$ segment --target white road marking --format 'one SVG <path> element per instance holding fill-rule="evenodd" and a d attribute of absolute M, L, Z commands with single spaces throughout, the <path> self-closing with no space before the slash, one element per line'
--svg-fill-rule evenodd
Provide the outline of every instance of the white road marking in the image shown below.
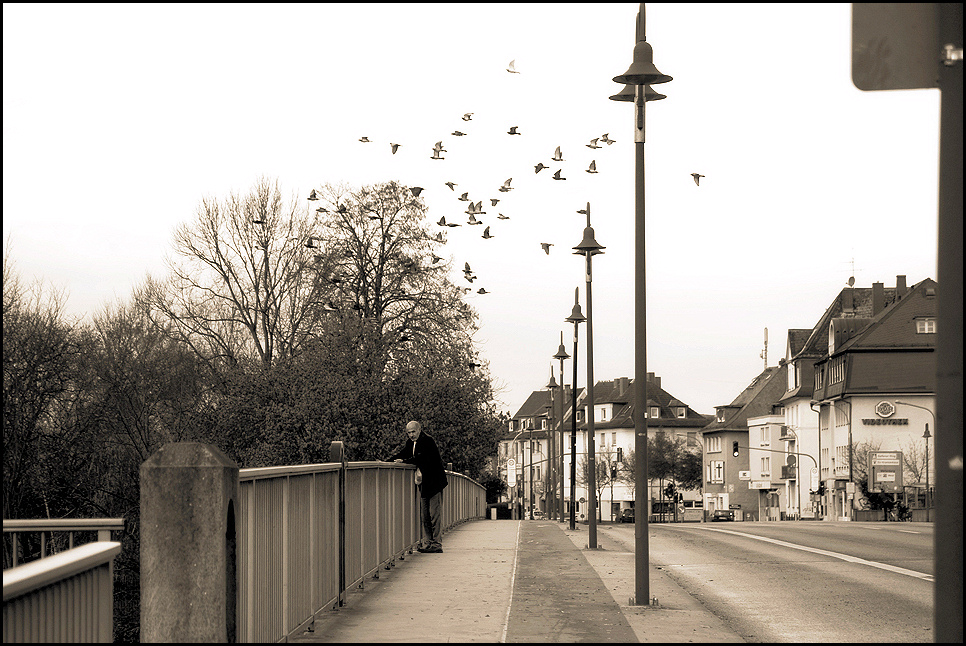
<path fill-rule="evenodd" d="M 510 585 L 510 592 L 504 624 L 500 640 L 500 643 L 506 643 L 506 639 L 508 627 L 509 617 L 512 605 L 515 577 L 517 566 L 517 561 L 519 549 L 519 542 L 520 530 L 522 526 L 522 521 L 518 521 L 518 527 L 514 550 L 514 560 L 512 570 Z"/>
<path fill-rule="evenodd" d="M 866 565 L 930 582 L 934 582 L 934 577 L 931 575 L 879 562 L 871 561 L 845 554 L 795 544 L 770 538 L 729 530 L 706 527 L 701 527 L 700 529 L 730 534 L 770 543 L 785 547 L 827 556 L 849 562 Z"/>
<path fill-rule="evenodd" d="M 906 530 L 898 529 L 900 530 L 896 530 L 896 531 L 904 533 L 916 534 L 920 534 L 922 532 L 910 530 Z"/>

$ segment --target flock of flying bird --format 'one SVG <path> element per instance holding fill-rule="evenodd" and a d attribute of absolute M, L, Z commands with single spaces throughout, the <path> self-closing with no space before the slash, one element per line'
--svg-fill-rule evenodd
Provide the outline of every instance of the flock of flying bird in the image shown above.
<path fill-rule="evenodd" d="M 456 200 L 469 203 L 465 212 L 468 216 L 466 224 L 471 226 L 485 224 L 479 217 L 488 214 L 483 208 L 483 200 L 474 201 L 470 199 L 468 192 L 462 192 Z M 590 140 L 585 146 L 592 150 L 597 150 L 613 144 L 617 141 L 611 138 L 608 132 Z M 448 153 L 441 139 L 431 148 L 430 160 L 445 160 L 443 153 Z M 463 276 L 471 285 L 477 277 L 471 268 L 469 262 L 464 262 Z M 549 161 L 559 165 L 565 161 L 561 146 L 557 146 Z M 435 223 L 441 227 L 454 228 L 463 224 L 446 219 L 445 214 Z M 503 194 L 514 190 L 511 177 L 506 179 L 497 190 Z M 553 181 L 564 181 L 568 178 L 563 175 L 563 168 L 559 167 L 551 176 Z M 535 175 L 553 167 L 540 162 L 533 166 Z M 506 134 L 510 136 L 519 136 L 523 134 L 520 126 L 511 126 Z M 595 158 L 584 171 L 592 175 L 598 173 Z M 483 230 L 481 237 L 487 240 L 495 237 L 491 232 L 491 226 L 487 225 Z M 403 144 L 389 141 L 390 153 L 395 155 Z M 549 256 L 553 243 L 541 242 L 540 245 L 543 252 Z M 413 185 L 410 189 L 414 197 L 418 197 L 425 188 Z M 506 69 L 508 73 L 519 74 L 514 61 L 510 62 Z M 473 111 L 462 114 L 462 122 L 471 122 L 474 115 Z M 463 137 L 470 134 L 457 129 L 450 134 L 455 137 Z M 457 182 L 447 181 L 443 184 L 455 193 Z M 490 207 L 496 207 L 502 199 L 489 197 Z M 438 232 L 434 239 L 442 244 L 446 242 L 442 232 Z M 705 176 L 692 172 L 694 183 L 699 186 L 699 180 Z M 362 136 L 357 140 L 362 143 L 375 143 L 367 136 Z M 510 220 L 509 216 L 499 213 L 495 217 L 500 220 Z M 482 294 L 491 293 L 481 286 L 475 293 Z M 443 259 L 433 253 L 433 264 Z M 461 288 L 464 293 L 471 291 L 470 286 Z M 470 130 L 471 126 L 460 126 Z M 577 213 L 587 213 L 584 209 Z"/>

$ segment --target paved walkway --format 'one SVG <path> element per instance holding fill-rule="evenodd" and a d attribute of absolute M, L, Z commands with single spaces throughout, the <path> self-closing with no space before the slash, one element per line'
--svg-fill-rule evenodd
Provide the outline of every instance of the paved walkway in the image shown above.
<path fill-rule="evenodd" d="M 569 525 L 551 521 L 479 520 L 466 523 L 443 535 L 443 554 L 408 554 L 389 571 L 381 570 L 379 580 L 366 580 L 365 589 L 350 591 L 345 606 L 318 619 L 313 631 L 292 639 L 301 642 L 672 642 L 742 642 L 740 638 L 659 570 L 650 568 L 649 589 L 660 605 L 635 607 L 627 603 L 635 594 L 633 546 L 622 545 L 598 531 L 598 549 L 587 550 L 587 526 L 571 531 Z"/>

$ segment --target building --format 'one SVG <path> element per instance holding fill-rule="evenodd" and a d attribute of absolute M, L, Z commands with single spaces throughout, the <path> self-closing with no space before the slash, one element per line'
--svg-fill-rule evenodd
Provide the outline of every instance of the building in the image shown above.
<path fill-rule="evenodd" d="M 819 338 L 827 342 L 825 355 L 813 364 L 813 393 L 819 421 L 818 435 L 820 484 L 825 484 L 822 501 L 824 517 L 842 520 L 854 519 L 856 510 L 868 504 L 861 485 L 893 494 L 897 500 L 913 495 L 912 506 L 918 507 L 925 499 L 926 463 L 931 464 L 934 445 L 922 436 L 930 423 L 935 430 L 937 283 L 928 278 L 907 290 L 904 276 L 898 276 L 895 290 L 886 290 L 882 283 L 873 283 L 870 303 L 853 317 L 824 317 L 816 329 Z M 868 482 L 870 457 L 879 452 L 901 452 L 898 472 L 888 476 L 888 481 Z"/>
<path fill-rule="evenodd" d="M 499 458 L 501 473 L 505 478 L 507 458 L 513 458 L 517 469 L 516 495 L 529 503 L 529 464 L 533 463 L 534 485 L 532 490 L 535 508 L 545 512 L 548 506 L 545 494 L 548 487 L 545 481 L 549 436 L 556 435 L 558 444 L 563 440 L 564 454 L 564 490 L 565 514 L 569 517 L 572 502 L 570 498 L 571 478 L 572 390 L 564 387 L 564 416 L 561 424 L 559 403 L 555 398 L 552 418 L 550 411 L 551 390 L 533 392 L 510 421 L 507 434 L 500 443 Z M 623 509 L 634 508 L 636 498 L 632 476 L 623 466 L 635 448 L 633 417 L 633 379 L 623 377 L 613 380 L 595 382 L 594 392 L 595 458 L 611 465 L 609 477 L 600 478 L 600 519 L 605 520 L 617 519 Z M 648 409 L 645 414 L 650 438 L 661 432 L 673 436 L 686 446 L 699 450 L 701 429 L 709 422 L 709 417 L 696 412 L 662 388 L 660 378 L 648 372 Z M 577 417 L 577 447 L 576 518 L 587 522 L 589 494 L 582 478 L 583 457 L 588 453 L 586 391 L 578 388 Z M 703 501 L 699 491 L 684 491 L 684 510 L 699 510 Z M 660 502 L 663 498 L 663 482 L 651 480 L 649 501 Z"/>
<path fill-rule="evenodd" d="M 718 509 L 732 509 L 736 520 L 758 520 L 768 518 L 767 508 L 778 506 L 776 494 L 782 484 L 773 467 L 777 462 L 777 455 L 768 450 L 779 445 L 780 430 L 784 421 L 784 412 L 779 400 L 786 390 L 784 374 L 778 367 L 767 367 L 727 406 L 717 406 L 714 420 L 703 428 L 704 508 L 706 516 Z"/>

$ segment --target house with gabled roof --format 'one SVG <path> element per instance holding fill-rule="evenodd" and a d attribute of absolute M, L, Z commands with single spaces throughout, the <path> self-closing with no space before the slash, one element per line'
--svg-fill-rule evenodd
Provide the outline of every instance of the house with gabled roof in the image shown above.
<path fill-rule="evenodd" d="M 867 465 L 860 462 L 868 451 L 899 451 L 904 453 L 902 469 L 890 482 L 869 483 L 870 487 L 899 496 L 907 496 L 907 487 L 921 487 L 923 464 L 909 461 L 915 453 L 924 463 L 926 450 L 935 450 L 923 438 L 925 428 L 935 420 L 936 365 L 937 282 L 927 278 L 907 290 L 904 276 L 898 276 L 892 299 L 881 283 L 873 283 L 870 309 L 867 316 L 851 318 L 830 317 L 823 328 L 816 328 L 819 341 L 825 340 L 825 355 L 814 364 L 813 395 L 819 418 L 819 478 L 825 489 L 822 502 L 825 518 L 846 520 L 855 518 L 855 510 L 863 508 L 864 498 L 856 482 L 867 477 Z"/>
<path fill-rule="evenodd" d="M 533 474 L 539 475 L 533 488 L 535 508 L 546 511 L 546 469 L 536 468 L 546 464 L 550 436 L 554 435 L 559 445 L 563 439 L 565 516 L 569 518 L 571 506 L 571 436 L 574 427 L 572 413 L 572 391 L 566 386 L 563 393 L 564 414 L 561 421 L 559 400 L 555 399 L 551 410 L 551 390 L 534 391 L 510 421 L 507 432 L 499 444 L 501 475 L 506 473 L 505 463 L 508 457 L 514 457 L 518 473 L 517 492 L 525 502 L 529 501 L 529 466 L 532 454 Z M 595 432 L 595 457 L 610 462 L 612 476 L 635 447 L 633 416 L 633 379 L 622 377 L 617 379 L 595 382 L 593 408 Z M 700 447 L 700 432 L 710 418 L 697 412 L 662 388 L 660 378 L 648 372 L 648 409 L 645 414 L 649 433 L 663 432 L 673 434 L 689 446 Z M 580 469 L 588 450 L 587 429 L 588 402 L 585 389 L 578 388 L 576 426 L 578 475 L 575 489 L 576 517 L 586 523 L 589 497 Z M 613 477 L 601 493 L 600 516 L 602 520 L 617 519 L 623 509 L 636 507 L 633 486 Z M 685 506 L 700 508 L 701 500 L 700 492 L 685 492 Z M 658 500 L 662 497 L 660 483 L 651 483 L 649 500 Z M 559 397 L 561 392 L 558 387 L 552 396 Z"/>
<path fill-rule="evenodd" d="M 754 451 L 751 447 L 769 448 L 778 443 L 782 410 L 779 400 L 786 390 L 782 372 L 778 366 L 766 367 L 729 405 L 717 406 L 714 420 L 703 428 L 704 512 L 708 518 L 716 509 L 732 510 L 736 520 L 758 520 L 766 517 L 767 498 L 781 485 L 773 481 L 771 465 L 774 460 L 769 451 Z M 770 459 L 753 465 L 753 460 Z M 757 430 L 753 437 L 750 426 Z M 753 470 L 758 477 L 753 481 Z M 767 438 L 761 434 L 767 432 Z"/>

